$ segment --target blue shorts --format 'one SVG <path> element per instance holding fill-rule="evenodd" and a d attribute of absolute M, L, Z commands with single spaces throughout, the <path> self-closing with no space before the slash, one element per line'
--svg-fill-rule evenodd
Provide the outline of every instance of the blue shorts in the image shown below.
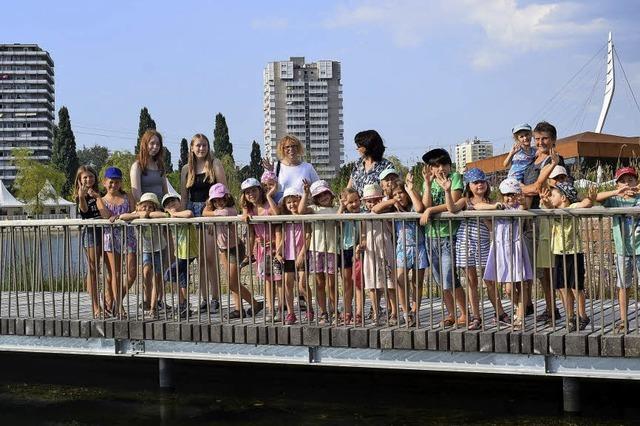
<path fill-rule="evenodd" d="M 427 237 L 427 248 L 433 279 L 445 290 L 453 290 L 454 288 L 461 287 L 455 264 L 455 257 L 454 253 L 455 241 L 453 237 L 453 244 L 448 236 L 446 237 Z"/>
<path fill-rule="evenodd" d="M 164 273 L 164 281 L 171 283 L 175 283 L 177 282 L 180 288 L 187 288 L 187 282 L 189 265 L 196 259 L 194 257 L 190 259 L 178 259 L 172 263 L 172 264 Z"/>
<path fill-rule="evenodd" d="M 154 252 L 143 252 L 142 259 L 143 267 L 147 265 L 152 265 L 154 273 L 162 273 L 162 269 L 161 265 L 162 259 L 162 251 L 156 251 Z"/>
<path fill-rule="evenodd" d="M 201 202 L 189 201 L 187 203 L 187 210 L 191 210 L 193 213 L 195 218 L 196 217 L 202 217 L 202 213 L 204 209 L 206 206 L 206 201 Z"/>
<path fill-rule="evenodd" d="M 85 226 L 82 230 L 82 240 L 84 248 L 92 248 L 98 245 L 102 246 L 102 242 L 103 238 L 102 233 L 102 227 L 94 226 Z"/>

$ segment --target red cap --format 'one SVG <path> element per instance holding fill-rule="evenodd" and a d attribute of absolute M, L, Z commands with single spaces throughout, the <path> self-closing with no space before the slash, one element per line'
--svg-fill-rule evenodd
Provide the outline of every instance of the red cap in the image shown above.
<path fill-rule="evenodd" d="M 636 171 L 634 167 L 622 167 L 615 172 L 615 176 L 614 178 L 617 183 L 618 179 L 624 175 L 629 174 L 637 178 L 638 176 Z"/>

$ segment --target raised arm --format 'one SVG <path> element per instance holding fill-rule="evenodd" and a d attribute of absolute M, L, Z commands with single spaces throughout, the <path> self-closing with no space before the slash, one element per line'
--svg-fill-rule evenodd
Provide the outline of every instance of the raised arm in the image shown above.
<path fill-rule="evenodd" d="M 413 179 L 413 174 L 408 173 L 405 178 L 405 189 L 411 199 L 412 204 L 413 208 L 416 212 L 420 212 L 424 210 L 424 208 L 421 197 L 419 195 L 415 190 Z"/>
<path fill-rule="evenodd" d="M 503 167 L 509 167 L 511 163 L 513 157 L 519 148 L 520 145 L 518 143 L 514 143 L 514 144 L 511 149 L 507 156 L 503 162 Z"/>
<path fill-rule="evenodd" d="M 428 208 L 432 206 L 432 197 L 430 189 L 431 187 L 431 182 L 432 174 L 430 165 L 425 164 L 422 169 L 422 173 L 424 181 L 424 191 L 422 197 L 422 209 L 420 210 L 416 209 L 416 211 L 421 212 Z"/>
<path fill-rule="evenodd" d="M 273 215 L 279 215 L 280 213 L 280 209 L 278 205 L 273 198 L 273 197 L 277 191 L 277 185 L 274 185 L 266 194 L 266 198 L 268 203 L 270 207 L 271 213 Z"/>
<path fill-rule="evenodd" d="M 300 201 L 298 205 L 298 214 L 308 214 L 312 212 L 308 205 L 307 206 L 310 196 L 310 182 L 303 178 L 303 194 Z"/>

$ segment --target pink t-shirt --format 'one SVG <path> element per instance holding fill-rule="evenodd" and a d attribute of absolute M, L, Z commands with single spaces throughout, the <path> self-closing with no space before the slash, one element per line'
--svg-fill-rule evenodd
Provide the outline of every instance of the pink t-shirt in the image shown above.
<path fill-rule="evenodd" d="M 285 223 L 284 228 L 283 255 L 285 260 L 296 260 L 297 256 L 303 249 L 305 241 L 304 240 L 304 225 L 300 222 L 296 222 L 292 223 Z"/>
<path fill-rule="evenodd" d="M 230 247 L 232 248 L 236 246 L 236 229 L 235 225 L 228 226 L 227 224 L 215 223 L 216 235 L 216 239 L 217 245 L 220 250 L 225 250 Z M 226 208 L 214 210 L 214 216 L 237 216 L 238 214 L 237 210 L 233 207 L 226 207 Z"/>

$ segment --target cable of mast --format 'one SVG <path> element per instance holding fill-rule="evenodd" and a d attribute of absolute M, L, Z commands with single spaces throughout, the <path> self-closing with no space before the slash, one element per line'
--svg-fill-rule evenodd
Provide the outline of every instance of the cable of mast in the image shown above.
<path fill-rule="evenodd" d="M 640 112 L 640 106 L 638 102 L 632 87 L 626 75 L 626 73 L 622 65 L 622 62 L 617 52 L 617 50 L 614 45 L 613 51 L 617 59 L 628 87 L 630 91 L 635 104 L 639 112 Z"/>

